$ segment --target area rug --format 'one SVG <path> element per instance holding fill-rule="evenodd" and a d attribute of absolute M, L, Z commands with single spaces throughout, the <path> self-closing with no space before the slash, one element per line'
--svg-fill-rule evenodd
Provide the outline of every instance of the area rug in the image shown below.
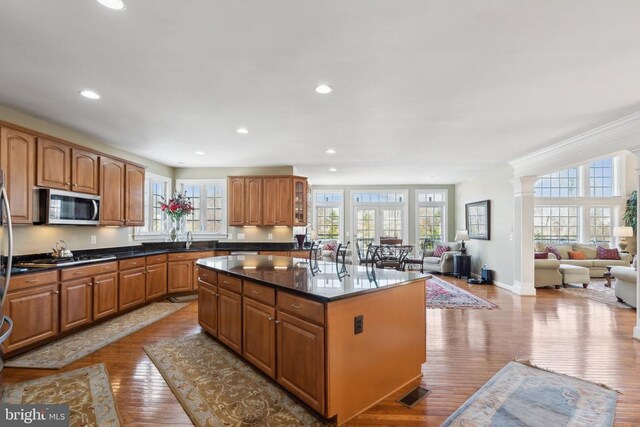
<path fill-rule="evenodd" d="M 108 374 L 103 364 L 97 364 L 91 366 L 16 384 L 5 384 L 2 400 L 2 404 L 69 404 L 69 426 L 89 426 L 108 427 L 121 425 L 115 401 L 110 385 Z"/>
<path fill-rule="evenodd" d="M 59 369 L 135 332 L 187 306 L 189 304 L 163 303 L 154 303 L 72 335 L 9 360 L 5 363 L 4 367 L 15 367 L 53 369 Z"/>
<path fill-rule="evenodd" d="M 606 387 L 572 377 L 547 371 L 527 364 L 513 361 L 504 367 L 445 421 L 441 426 L 529 426 L 533 427 L 568 426 L 612 426 L 614 421 L 617 398 L 617 392 Z"/>
<path fill-rule="evenodd" d="M 488 301 L 478 297 L 462 289 L 436 277 L 433 277 L 427 281 L 427 308 L 436 308 L 440 309 L 445 308 L 485 309 L 491 309 L 498 308 L 498 306 Z"/>
<path fill-rule="evenodd" d="M 557 290 L 562 292 L 581 297 L 600 302 L 614 307 L 626 309 L 632 309 L 634 308 L 624 303 L 618 302 L 618 301 L 615 295 L 615 286 L 613 283 L 611 289 L 605 286 L 606 281 L 592 280 L 586 289 L 581 286 L 568 285 Z"/>
<path fill-rule="evenodd" d="M 196 294 L 191 294 L 193 295 L 174 296 L 167 298 L 170 302 L 175 303 L 179 303 L 192 301 L 198 299 L 198 295 Z"/>
<path fill-rule="evenodd" d="M 144 349 L 184 408 L 193 423 L 197 426 L 242 426 L 249 425 L 274 426 L 324 425 L 320 419 L 295 401 L 276 385 L 204 333 L 200 333 L 175 340 L 166 341 L 144 347 Z"/>

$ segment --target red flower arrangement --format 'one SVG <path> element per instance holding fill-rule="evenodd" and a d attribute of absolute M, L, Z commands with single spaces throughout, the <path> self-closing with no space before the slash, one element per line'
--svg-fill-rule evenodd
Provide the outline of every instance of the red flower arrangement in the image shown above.
<path fill-rule="evenodd" d="M 164 200 L 158 203 L 161 211 L 170 217 L 174 220 L 178 220 L 187 215 L 193 212 L 194 209 L 192 204 L 186 196 L 186 191 L 184 194 L 177 192 L 174 195 L 174 197 L 165 203 Z"/>

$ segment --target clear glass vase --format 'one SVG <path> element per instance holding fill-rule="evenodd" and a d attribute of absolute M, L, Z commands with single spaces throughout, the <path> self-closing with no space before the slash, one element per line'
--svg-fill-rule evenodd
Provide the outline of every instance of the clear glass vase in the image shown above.
<path fill-rule="evenodd" d="M 166 240 L 175 242 L 178 241 L 186 241 L 186 217 L 175 218 L 169 217 L 167 219 L 167 236 Z"/>

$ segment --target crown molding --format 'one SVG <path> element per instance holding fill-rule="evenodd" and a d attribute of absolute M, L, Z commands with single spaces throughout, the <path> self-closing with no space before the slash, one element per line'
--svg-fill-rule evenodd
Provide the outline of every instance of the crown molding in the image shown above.
<path fill-rule="evenodd" d="M 588 131 L 513 160 L 507 163 L 513 168 L 514 176 L 540 175 L 577 163 L 622 150 L 627 150 L 635 153 L 640 151 L 640 112 L 636 112 Z"/>

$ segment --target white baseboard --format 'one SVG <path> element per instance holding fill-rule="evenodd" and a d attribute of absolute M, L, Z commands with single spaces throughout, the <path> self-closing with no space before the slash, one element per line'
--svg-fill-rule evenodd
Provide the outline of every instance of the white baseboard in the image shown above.
<path fill-rule="evenodd" d="M 639 325 L 635 327 L 633 331 L 633 338 L 640 341 L 640 325 Z"/>
<path fill-rule="evenodd" d="M 533 283 L 523 285 L 521 282 L 515 281 L 513 286 L 512 288 L 512 292 L 518 295 L 523 296 L 536 296 L 536 290 L 533 284 Z"/>
<path fill-rule="evenodd" d="M 493 283 L 496 286 L 505 289 L 509 291 L 514 292 L 514 289 L 512 285 L 510 285 L 497 281 L 494 280 Z"/>

